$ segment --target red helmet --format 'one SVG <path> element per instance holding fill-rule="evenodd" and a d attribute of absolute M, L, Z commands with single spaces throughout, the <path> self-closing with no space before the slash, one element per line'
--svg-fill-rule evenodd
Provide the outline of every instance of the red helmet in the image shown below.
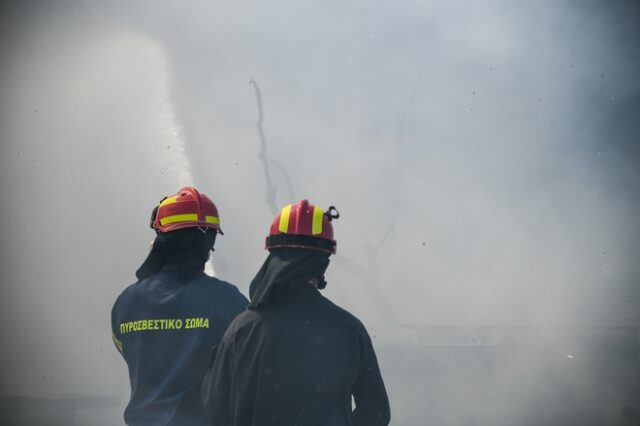
<path fill-rule="evenodd" d="M 339 217 L 338 211 L 332 206 L 325 212 L 318 206 L 310 205 L 307 200 L 302 200 L 298 204 L 285 206 L 275 218 L 271 226 L 269 235 L 266 239 L 266 249 L 280 248 L 284 247 L 317 250 L 332 254 L 336 254 L 336 241 L 334 240 L 332 220 Z"/>
<path fill-rule="evenodd" d="M 151 223 L 151 227 L 159 232 L 163 233 L 181 229 L 197 227 L 213 229 L 222 235 L 217 207 L 206 195 L 202 194 L 194 187 L 184 187 L 175 194 L 164 198 L 154 210 L 152 214 Z"/>

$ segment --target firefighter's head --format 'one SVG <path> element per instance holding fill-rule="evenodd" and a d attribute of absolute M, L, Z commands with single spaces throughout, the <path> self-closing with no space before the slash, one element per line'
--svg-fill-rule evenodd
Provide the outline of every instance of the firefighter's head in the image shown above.
<path fill-rule="evenodd" d="M 336 253 L 336 243 L 334 236 L 332 221 L 338 218 L 339 214 L 336 208 L 332 206 L 326 211 L 319 207 L 312 205 L 305 199 L 296 204 L 283 207 L 273 220 L 269 234 L 266 238 L 265 246 L 271 253 L 286 249 L 288 253 L 299 253 L 300 255 L 317 254 L 317 256 L 326 257 Z M 326 284 L 323 276 L 319 276 L 313 284 L 322 289 Z"/>
<path fill-rule="evenodd" d="M 270 250 L 281 248 L 292 248 L 304 250 L 313 250 L 331 254 L 336 254 L 336 243 L 333 230 L 332 220 L 339 217 L 338 211 L 332 206 L 325 212 L 320 207 L 312 205 L 305 199 L 296 204 L 283 207 L 273 220 L 269 234 L 266 238 L 265 247 Z"/>
<path fill-rule="evenodd" d="M 160 233 L 165 233 L 181 229 L 194 228 L 200 228 L 204 230 L 211 230 L 215 233 L 223 234 L 221 229 L 219 216 L 217 208 L 210 198 L 203 194 L 193 187 L 185 187 L 180 189 L 177 193 L 163 198 L 158 205 L 153 209 L 150 223 L 150 227 Z"/>
<path fill-rule="evenodd" d="M 222 234 L 217 207 L 208 197 L 192 187 L 183 187 L 177 193 L 162 199 L 159 204 L 153 209 L 149 226 L 156 231 L 156 237 L 152 245 L 151 253 L 136 274 L 141 279 L 155 273 L 165 265 L 172 264 L 177 265 L 181 275 L 186 281 L 202 270 L 215 244 L 216 234 Z"/>

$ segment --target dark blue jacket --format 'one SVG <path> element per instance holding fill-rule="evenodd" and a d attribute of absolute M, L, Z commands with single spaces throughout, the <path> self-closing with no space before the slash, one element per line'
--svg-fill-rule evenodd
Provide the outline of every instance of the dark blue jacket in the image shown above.
<path fill-rule="evenodd" d="M 112 310 L 112 327 L 114 343 L 123 356 L 128 366 L 131 389 L 131 398 L 123 416 L 127 425 L 144 426 L 179 425 L 186 426 L 207 424 L 200 397 L 200 389 L 212 348 L 218 344 L 227 327 L 236 315 L 244 310 L 248 302 L 235 286 L 202 273 L 186 283 L 179 281 L 176 268 L 169 265 L 156 274 L 127 287 L 117 299 Z"/>
<path fill-rule="evenodd" d="M 218 348 L 216 357 L 203 383 L 203 398 L 206 411 L 211 417 L 211 426 L 387 426 L 390 421 L 390 405 L 373 346 L 365 327 L 358 319 L 326 298 L 309 282 L 310 278 L 320 279 L 329 264 L 328 254 L 298 249 L 278 249 L 271 252 L 250 286 L 251 302 L 247 310 L 236 317 L 227 330 Z M 355 406 L 352 410 L 352 396 Z"/>
<path fill-rule="evenodd" d="M 360 321 L 322 296 L 318 290 L 307 283 L 297 291 L 257 310 L 247 309 L 233 321 L 221 342 L 215 360 L 204 381 L 203 392 L 205 408 L 211 417 L 211 426 L 385 426 L 391 421 L 389 402 L 370 337 Z M 352 395 L 356 410 L 352 410 Z"/>

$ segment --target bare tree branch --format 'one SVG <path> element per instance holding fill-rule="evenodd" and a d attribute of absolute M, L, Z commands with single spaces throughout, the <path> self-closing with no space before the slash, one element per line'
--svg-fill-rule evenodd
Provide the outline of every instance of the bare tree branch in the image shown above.
<path fill-rule="evenodd" d="M 364 246 L 368 253 L 367 262 L 367 268 L 359 271 L 363 281 L 372 300 L 376 305 L 388 324 L 392 324 L 397 322 L 397 318 L 395 310 L 386 297 L 381 287 L 378 270 L 380 262 L 378 258 L 380 250 L 391 236 L 396 222 L 392 220 L 376 246 Z M 397 165 L 396 166 L 396 183 L 393 187 L 390 199 L 395 206 L 400 193 L 397 189 L 401 187 L 403 178 L 403 172 L 404 136 L 406 119 L 408 112 L 412 106 L 415 95 L 415 88 L 414 88 L 407 103 L 398 116 L 398 127 L 395 140 Z M 350 269 L 354 271 L 354 265 L 349 265 Z"/>
<path fill-rule="evenodd" d="M 288 194 L 290 202 L 295 202 L 296 198 L 295 193 L 293 187 L 293 182 L 284 166 L 274 160 L 275 159 L 269 158 L 270 162 L 278 169 L 284 178 L 287 185 Z"/>
<path fill-rule="evenodd" d="M 371 301 L 386 324 L 396 323 L 394 310 L 379 285 L 378 264 L 378 253 L 393 232 L 394 222 L 392 222 L 382 236 L 380 241 L 373 247 L 364 247 L 368 252 L 368 260 L 366 269 L 362 267 L 357 263 L 342 255 L 335 256 L 335 261 L 339 266 L 358 279 L 362 284 Z M 267 189 L 267 196 L 265 200 L 273 215 L 277 213 L 276 187 L 273 182 L 269 167 L 270 164 L 277 168 L 286 181 L 289 198 L 295 201 L 295 194 L 293 182 L 284 166 L 269 157 L 267 150 L 267 143 L 263 129 L 263 123 L 264 117 L 263 113 L 262 94 L 253 76 L 250 80 L 254 87 L 258 112 L 257 127 L 260 139 L 260 148 L 259 157 L 264 171 Z M 403 136 L 404 119 L 413 99 L 413 94 L 408 105 L 404 109 L 399 121 L 400 131 L 397 137 L 396 142 L 401 143 Z"/>
<path fill-rule="evenodd" d="M 391 234 L 396 223 L 392 221 L 377 245 L 373 247 L 369 246 L 365 246 L 368 252 L 371 259 L 376 259 L 380 250 Z"/>
<path fill-rule="evenodd" d="M 276 201 L 276 193 L 277 189 L 274 185 L 271 176 L 269 168 L 269 159 L 267 151 L 267 142 L 264 134 L 263 127 L 264 116 L 263 113 L 262 94 L 257 83 L 252 76 L 250 82 L 253 86 L 255 91 L 258 113 L 257 128 L 260 140 L 260 148 L 259 157 L 263 167 L 265 178 L 267 195 L 265 201 L 273 216 L 278 212 L 278 209 Z"/>

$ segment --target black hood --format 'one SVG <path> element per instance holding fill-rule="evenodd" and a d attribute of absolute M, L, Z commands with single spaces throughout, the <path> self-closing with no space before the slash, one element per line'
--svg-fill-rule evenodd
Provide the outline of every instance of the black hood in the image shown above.
<path fill-rule="evenodd" d="M 182 281 L 188 281 L 198 273 L 204 271 L 204 266 L 215 243 L 216 232 L 211 230 L 204 232 L 198 228 L 188 228 L 165 233 L 158 233 L 153 243 L 151 251 L 136 273 L 138 279 L 148 278 L 158 272 L 166 265 L 177 265 L 178 273 Z"/>
<path fill-rule="evenodd" d="M 250 284 L 249 292 L 251 301 L 248 309 L 256 309 L 286 294 L 296 291 L 300 286 L 307 285 L 311 279 L 316 278 L 323 284 L 324 280 L 324 274 L 329 264 L 329 254 L 312 250 L 286 249 L 275 249 L 271 252 Z M 323 288 L 324 284 L 318 287 Z"/>

